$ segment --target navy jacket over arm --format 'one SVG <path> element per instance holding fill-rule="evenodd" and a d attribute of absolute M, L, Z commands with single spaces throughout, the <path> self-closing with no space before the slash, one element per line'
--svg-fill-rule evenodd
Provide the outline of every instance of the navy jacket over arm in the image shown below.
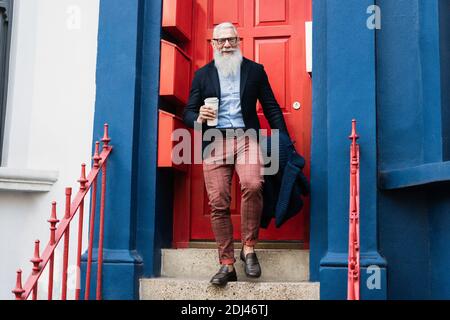
<path fill-rule="evenodd" d="M 279 162 L 279 171 L 274 175 L 265 175 L 263 193 L 264 203 L 260 227 L 267 228 L 274 217 L 275 219 L 275 224 L 277 228 L 281 227 L 287 220 L 299 213 L 303 206 L 302 196 L 307 196 L 310 192 L 310 185 L 302 170 L 305 164 L 305 160 L 302 156 L 298 154 L 290 138 L 285 133 L 280 133 L 279 148 L 276 152 L 278 152 Z M 261 145 L 267 146 L 267 150 L 264 150 L 263 155 L 274 156 L 270 153 L 271 149 L 271 137 L 267 137 L 267 142 Z"/>

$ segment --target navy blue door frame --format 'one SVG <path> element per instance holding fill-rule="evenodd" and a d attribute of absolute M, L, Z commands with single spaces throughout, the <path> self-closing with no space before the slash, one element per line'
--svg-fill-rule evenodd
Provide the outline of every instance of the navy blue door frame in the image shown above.
<path fill-rule="evenodd" d="M 97 87 L 94 126 L 94 142 L 101 138 L 102 127 L 105 122 L 110 124 L 110 136 L 114 138 L 114 154 L 109 161 L 108 194 L 106 205 L 103 280 L 103 299 L 138 299 L 140 278 L 156 276 L 159 270 L 160 242 L 157 230 L 156 216 L 157 152 L 155 147 L 157 143 L 160 53 L 161 16 L 162 6 L 160 0 L 100 0 L 100 8 L 96 83 Z M 85 262 L 81 269 L 85 273 Z M 94 263 L 97 258 L 94 252 Z"/>

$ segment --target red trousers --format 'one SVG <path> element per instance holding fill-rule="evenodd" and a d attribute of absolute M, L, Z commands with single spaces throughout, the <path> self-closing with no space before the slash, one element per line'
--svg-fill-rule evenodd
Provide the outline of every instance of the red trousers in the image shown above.
<path fill-rule="evenodd" d="M 263 205 L 263 188 L 264 178 L 262 170 L 261 152 L 256 137 L 240 136 L 236 137 L 217 139 L 210 145 L 214 150 L 211 155 L 206 157 L 203 163 L 204 179 L 211 209 L 211 219 L 212 227 L 218 247 L 220 264 L 231 264 L 235 263 L 233 240 L 233 228 L 230 211 L 232 179 L 235 169 L 238 175 L 241 189 L 241 240 L 243 245 L 253 246 L 257 243 L 261 216 Z"/>

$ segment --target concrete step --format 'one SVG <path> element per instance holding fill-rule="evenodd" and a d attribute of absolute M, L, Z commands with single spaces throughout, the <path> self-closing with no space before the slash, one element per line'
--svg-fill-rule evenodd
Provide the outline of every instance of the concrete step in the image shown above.
<path fill-rule="evenodd" d="M 244 264 L 239 258 L 240 250 L 235 250 L 235 256 L 237 260 L 235 266 L 239 280 L 258 282 L 300 282 L 309 280 L 309 250 L 269 249 L 257 249 L 256 251 L 262 270 L 262 275 L 259 279 L 253 280 L 246 278 L 244 270 Z M 162 257 L 161 276 L 170 278 L 200 280 L 209 280 L 219 269 L 218 253 L 216 249 L 164 249 L 162 252 Z"/>
<path fill-rule="evenodd" d="M 241 281 L 235 282 L 230 282 L 223 288 L 217 287 L 211 284 L 206 280 L 188 280 L 168 278 L 154 278 L 152 279 L 141 279 L 140 284 L 140 299 L 143 300 L 320 300 L 320 294 L 319 283 L 301 282 L 245 282 Z"/>

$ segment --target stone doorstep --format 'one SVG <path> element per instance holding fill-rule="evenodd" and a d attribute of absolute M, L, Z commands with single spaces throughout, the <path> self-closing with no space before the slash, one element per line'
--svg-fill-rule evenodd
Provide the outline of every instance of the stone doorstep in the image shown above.
<path fill-rule="evenodd" d="M 307 245 L 300 241 L 261 241 L 256 244 L 256 249 L 285 249 L 300 250 L 304 250 L 308 249 Z M 213 241 L 190 241 L 189 244 L 189 248 L 202 249 L 217 249 L 217 244 Z M 234 249 L 238 249 L 242 248 L 242 243 L 239 241 L 234 241 Z"/>
<path fill-rule="evenodd" d="M 155 278 L 151 279 L 140 279 L 140 299 L 143 300 L 320 300 L 320 283 L 300 282 L 246 282 L 242 281 L 234 282 L 230 282 L 223 288 L 217 287 L 204 280 L 190 280 L 166 278 Z"/>
<path fill-rule="evenodd" d="M 248 279 L 245 274 L 244 269 L 244 264 L 239 258 L 240 250 L 235 250 L 235 256 L 237 260 L 235 266 L 239 280 L 255 282 L 300 282 L 309 280 L 309 250 L 265 249 L 257 249 L 256 252 L 262 268 L 262 276 L 257 279 Z M 200 280 L 208 280 L 219 270 L 219 265 L 216 249 L 162 249 L 162 256 L 161 276 L 169 278 Z"/>

